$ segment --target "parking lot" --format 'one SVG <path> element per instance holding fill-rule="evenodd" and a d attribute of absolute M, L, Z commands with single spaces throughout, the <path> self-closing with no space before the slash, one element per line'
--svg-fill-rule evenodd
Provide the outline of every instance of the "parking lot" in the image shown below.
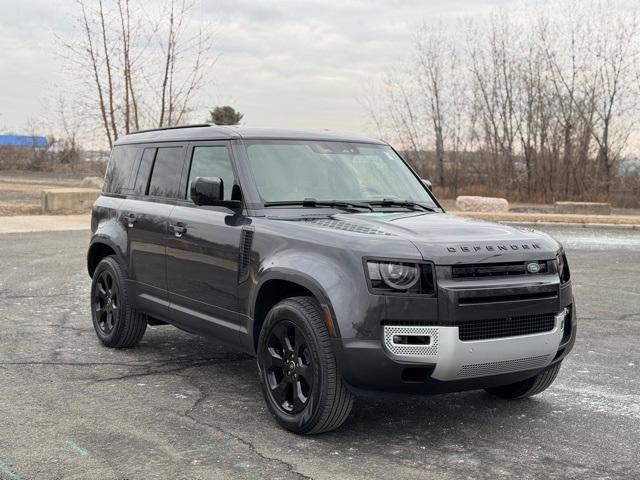
<path fill-rule="evenodd" d="M 266 411 L 259 387 L 253 359 L 168 326 L 150 327 L 140 347 L 127 350 L 104 349 L 93 333 L 88 305 L 89 279 L 84 265 L 88 231 L 0 234 L 0 479 L 63 479 L 354 478 L 640 478 L 640 231 L 577 229 L 548 229 L 567 247 L 579 315 L 578 340 L 553 386 L 534 399 L 509 403 L 479 392 L 423 397 L 358 398 L 349 420 L 337 432 L 304 438 L 280 430 Z"/>

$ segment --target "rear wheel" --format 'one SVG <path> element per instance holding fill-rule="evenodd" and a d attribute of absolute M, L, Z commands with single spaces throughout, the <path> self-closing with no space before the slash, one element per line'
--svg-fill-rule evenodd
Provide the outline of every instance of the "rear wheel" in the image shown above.
<path fill-rule="evenodd" d="M 281 426 L 295 433 L 306 434 L 320 433 L 338 428 L 347 418 L 352 408 L 353 396 L 342 380 L 336 364 L 320 306 L 316 300 L 310 297 L 293 297 L 278 303 L 267 315 L 259 339 L 257 357 L 258 369 L 263 392 L 268 407 Z"/>
<path fill-rule="evenodd" d="M 513 384 L 485 389 L 486 391 L 496 396 L 506 399 L 520 399 L 530 397 L 539 393 L 547 389 L 554 381 L 560 369 L 561 361 L 548 367 L 534 377 Z"/>
<path fill-rule="evenodd" d="M 91 309 L 94 328 L 98 337 L 105 346 L 116 348 L 132 347 L 140 341 L 146 331 L 147 317 L 137 312 L 130 304 L 125 285 L 126 277 L 118 261 L 112 255 L 101 260 L 94 272 L 91 289 Z"/>

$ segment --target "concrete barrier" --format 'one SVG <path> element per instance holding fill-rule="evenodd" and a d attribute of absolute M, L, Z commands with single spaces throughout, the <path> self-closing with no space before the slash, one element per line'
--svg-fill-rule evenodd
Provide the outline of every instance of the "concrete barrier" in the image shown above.
<path fill-rule="evenodd" d="M 509 208 L 509 204 L 507 200 L 503 198 L 474 196 L 458 196 L 456 200 L 456 206 L 460 211 L 479 212 L 508 212 Z"/>
<path fill-rule="evenodd" d="M 97 189 L 83 188 L 58 188 L 43 190 L 41 194 L 41 204 L 43 212 L 68 211 L 79 211 L 83 210 L 88 211 L 93 203 L 100 195 L 101 191 Z"/>
<path fill-rule="evenodd" d="M 611 215 L 611 207 L 609 203 L 587 202 L 554 202 L 554 212 L 560 214 L 575 214 L 598 215 Z"/>

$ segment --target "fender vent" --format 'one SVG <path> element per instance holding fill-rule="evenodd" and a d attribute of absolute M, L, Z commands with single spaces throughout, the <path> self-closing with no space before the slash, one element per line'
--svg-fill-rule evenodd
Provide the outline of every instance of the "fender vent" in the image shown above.
<path fill-rule="evenodd" d="M 241 235 L 239 253 L 239 273 L 238 282 L 241 283 L 247 280 L 249 276 L 249 270 L 251 258 L 251 252 L 254 233 L 253 229 L 243 228 Z"/>

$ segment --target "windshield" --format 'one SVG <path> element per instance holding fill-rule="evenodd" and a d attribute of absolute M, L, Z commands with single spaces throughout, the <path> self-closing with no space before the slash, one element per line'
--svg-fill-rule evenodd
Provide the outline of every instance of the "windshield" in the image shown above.
<path fill-rule="evenodd" d="M 371 202 L 385 200 L 402 200 L 435 206 L 423 185 L 390 147 L 383 145 L 326 141 L 251 140 L 246 142 L 249 164 L 255 178 L 258 190 L 264 202 L 302 201 L 308 199 L 323 201 L 348 201 Z"/>

